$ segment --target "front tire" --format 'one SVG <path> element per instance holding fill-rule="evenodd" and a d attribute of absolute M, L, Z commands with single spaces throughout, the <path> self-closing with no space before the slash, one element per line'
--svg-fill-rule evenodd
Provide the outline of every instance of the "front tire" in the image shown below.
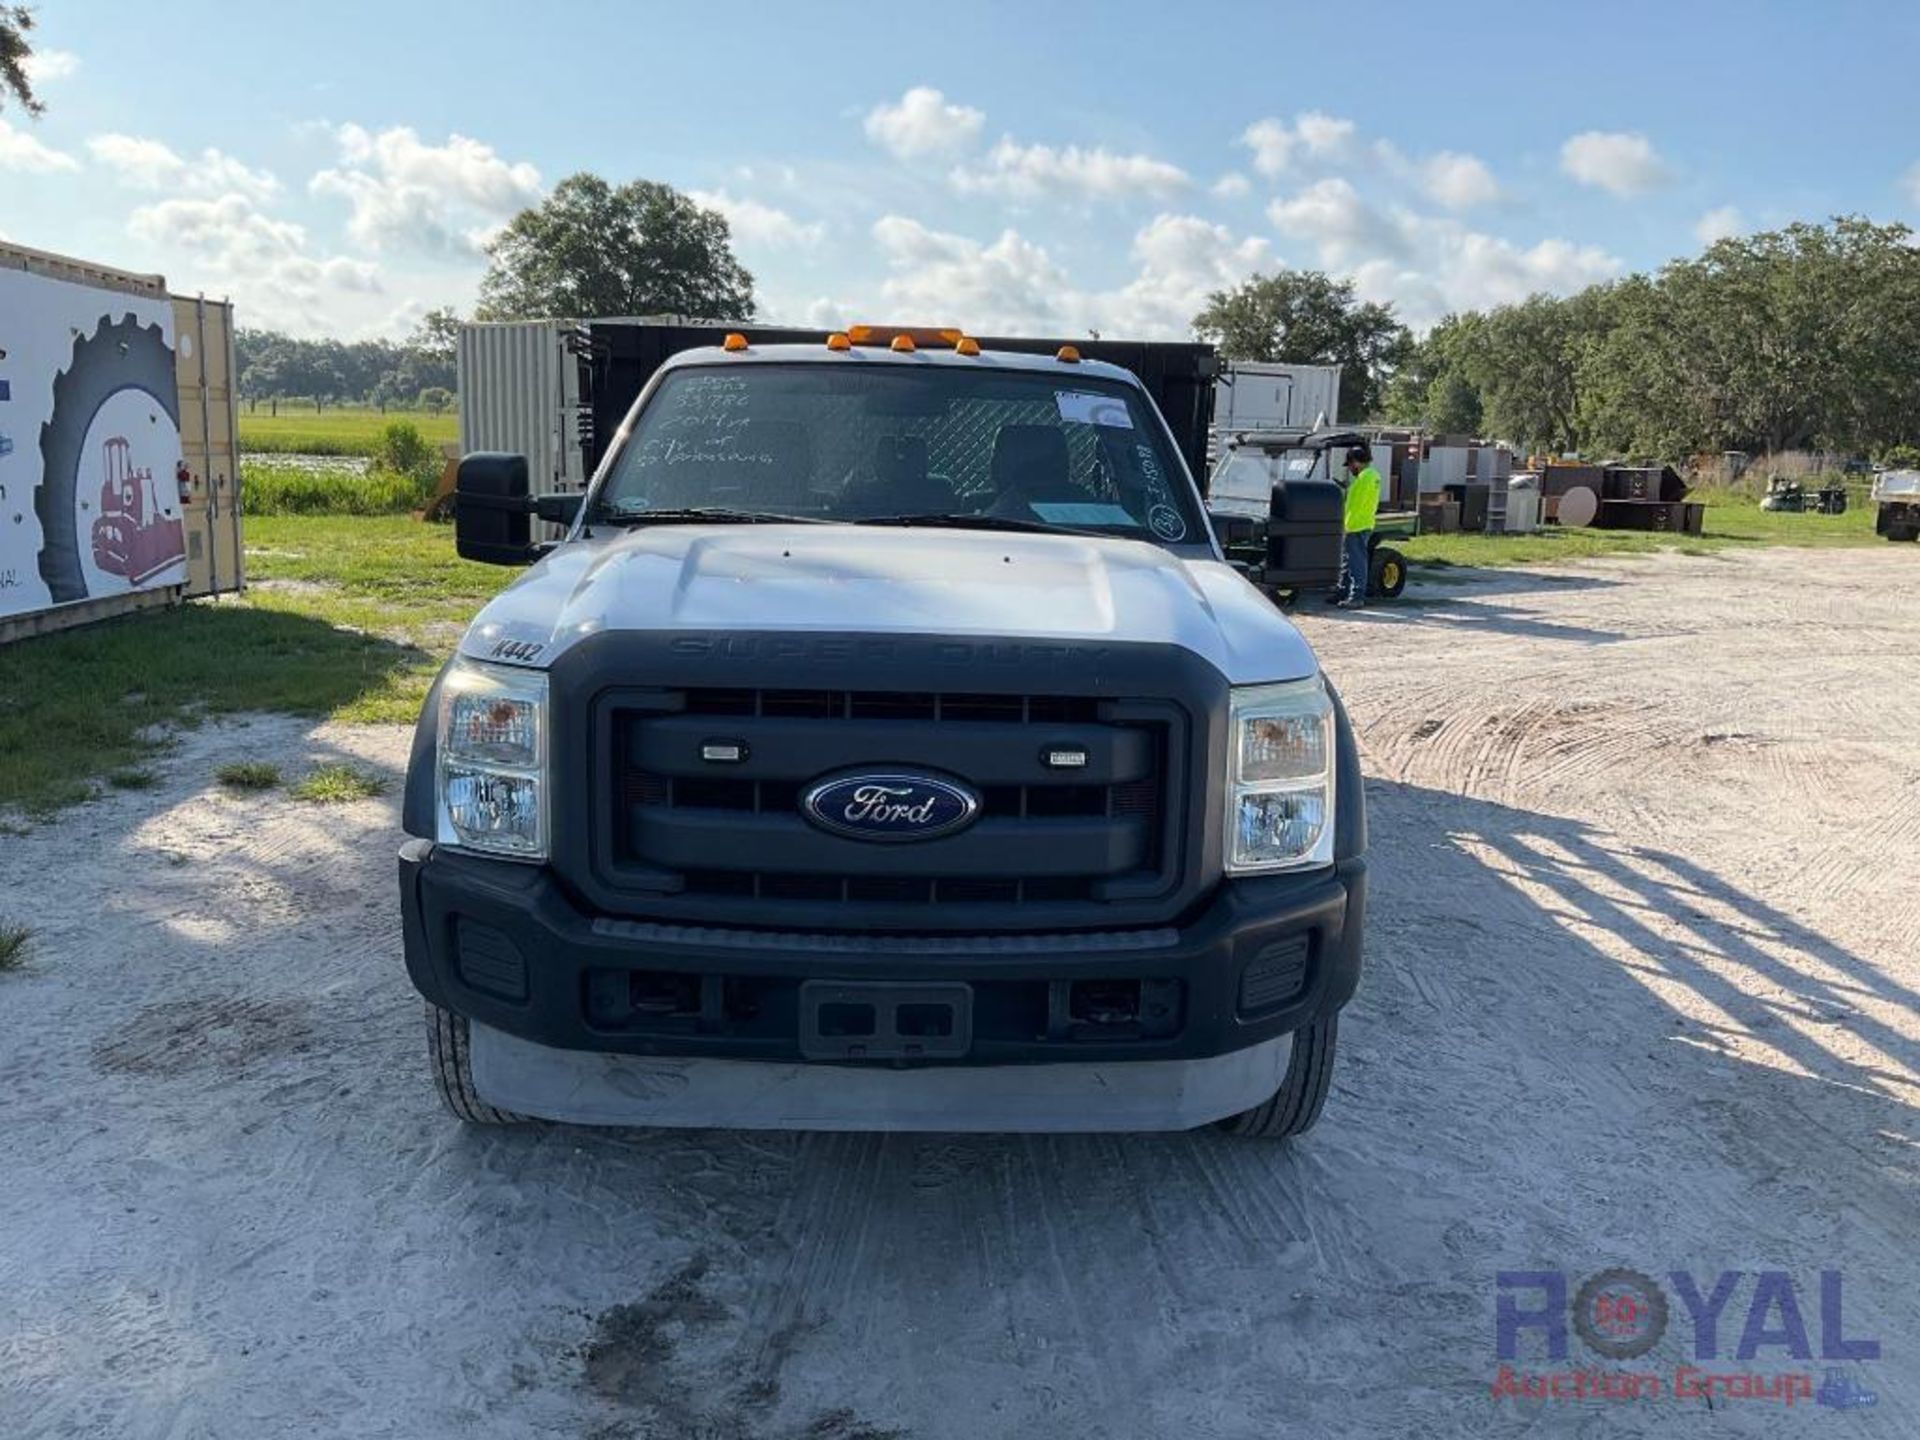
<path fill-rule="evenodd" d="M 1263 1104 L 1217 1122 L 1219 1129 L 1240 1137 L 1263 1139 L 1283 1139 L 1304 1133 L 1317 1122 L 1329 1091 L 1337 1041 L 1337 1013 L 1295 1033 L 1287 1073 L 1279 1089 Z"/>
<path fill-rule="evenodd" d="M 1370 558 L 1370 593 L 1389 600 L 1399 597 L 1404 590 L 1407 580 L 1407 564 L 1402 552 L 1391 546 L 1378 546 Z"/>
<path fill-rule="evenodd" d="M 470 1048 L 470 1028 L 468 1019 L 426 1002 L 425 1013 L 430 1067 L 435 1087 L 447 1109 L 464 1123 L 479 1125 L 500 1125 L 525 1123 L 528 1117 L 497 1109 L 480 1098 L 472 1083 Z"/>

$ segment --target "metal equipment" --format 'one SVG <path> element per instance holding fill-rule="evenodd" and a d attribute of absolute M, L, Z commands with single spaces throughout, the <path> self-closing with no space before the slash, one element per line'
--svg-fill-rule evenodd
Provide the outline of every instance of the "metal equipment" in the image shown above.
<path fill-rule="evenodd" d="M 1353 444 L 1372 443 L 1366 435 L 1350 429 L 1290 427 L 1233 436 L 1208 479 L 1208 509 L 1225 552 L 1253 581 L 1278 602 L 1288 603 L 1305 590 L 1331 588 L 1339 579 L 1343 533 L 1344 495 L 1332 456 Z M 1412 537 L 1419 532 L 1419 517 L 1412 512 L 1381 510 L 1371 537 L 1368 595 L 1397 598 L 1406 584 L 1407 563 L 1401 550 L 1385 541 Z M 1392 492 L 1383 482 L 1383 500 Z"/>

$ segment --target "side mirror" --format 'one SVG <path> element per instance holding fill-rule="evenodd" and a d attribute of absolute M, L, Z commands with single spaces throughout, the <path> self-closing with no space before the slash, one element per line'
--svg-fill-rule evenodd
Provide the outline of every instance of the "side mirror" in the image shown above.
<path fill-rule="evenodd" d="M 491 564 L 524 565 L 538 559 L 551 545 L 532 540 L 531 522 L 534 518 L 560 525 L 571 525 L 585 498 L 578 493 L 531 496 L 528 465 L 524 455 L 496 452 L 477 452 L 463 457 L 457 470 L 455 520 L 456 551 L 463 558 Z"/>

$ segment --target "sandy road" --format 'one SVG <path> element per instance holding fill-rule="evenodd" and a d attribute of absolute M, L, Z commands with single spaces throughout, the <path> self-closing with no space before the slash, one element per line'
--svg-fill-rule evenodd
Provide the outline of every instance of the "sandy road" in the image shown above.
<path fill-rule="evenodd" d="M 1919 555 L 1888 550 L 1647 558 L 1418 588 L 1418 604 L 1356 616 L 1310 612 L 1302 622 L 1349 701 L 1367 753 L 1375 867 L 1368 965 L 1325 1121 L 1291 1150 L 1214 1137 L 1038 1139 L 464 1131 L 441 1115 L 424 1079 L 418 1008 L 400 972 L 391 873 L 397 809 L 389 799 L 326 812 L 212 789 L 218 761 L 354 755 L 399 777 L 405 736 L 262 721 L 192 735 L 166 763 L 163 789 L 108 799 L 0 845 L 0 907 L 39 927 L 32 967 L 0 981 L 0 1433 L 10 1437 L 557 1436 L 852 1440 L 862 1437 L 1576 1434 L 1913 1434 L 1920 1425 L 1920 955 Z M 1791 1275 L 1819 1349 L 1818 1271 L 1842 1272 L 1847 1336 L 1879 1338 L 1883 1358 L 1843 1366 L 1879 1403 L 1845 1413 L 1745 1399 L 1539 1402 L 1494 1399 L 1497 1272 L 1745 1273 L 1723 1319 L 1718 1370 L 1826 1370 L 1772 1347 L 1748 1364 L 1731 1356 L 1761 1270 Z M 1666 1339 L 1633 1369 L 1673 1374 L 1694 1341 L 1678 1306 Z"/>

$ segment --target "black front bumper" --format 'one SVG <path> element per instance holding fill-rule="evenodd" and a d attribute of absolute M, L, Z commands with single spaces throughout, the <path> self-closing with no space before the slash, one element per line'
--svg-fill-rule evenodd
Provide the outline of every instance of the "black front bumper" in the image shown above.
<path fill-rule="evenodd" d="M 402 846 L 399 864 L 406 962 L 412 982 L 430 1002 L 494 1028 L 545 1045 L 574 1050 L 785 1061 L 821 1058 L 804 1046 L 800 986 L 810 981 L 884 985 L 961 981 L 972 992 L 967 1053 L 938 1063 L 998 1064 L 1206 1058 L 1292 1032 L 1335 1012 L 1352 996 L 1359 977 L 1366 863 L 1358 857 L 1312 875 L 1227 880 L 1180 926 L 1128 931 L 916 936 L 727 929 L 599 916 L 583 911 L 547 868 L 474 858 L 415 839 Z"/>

